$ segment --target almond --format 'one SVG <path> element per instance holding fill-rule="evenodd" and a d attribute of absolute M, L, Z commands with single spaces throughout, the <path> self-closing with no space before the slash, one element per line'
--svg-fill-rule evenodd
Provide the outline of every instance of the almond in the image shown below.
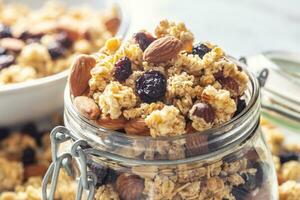
<path fill-rule="evenodd" d="M 167 36 L 158 39 L 152 42 L 146 49 L 143 56 L 143 59 L 149 62 L 157 63 L 166 61 L 173 58 L 174 57 L 178 54 L 183 47 L 183 45 L 181 41 L 176 38 L 172 36 Z"/>
<path fill-rule="evenodd" d="M 116 34 L 119 28 L 121 20 L 120 22 L 120 19 L 117 17 L 113 17 L 115 18 L 112 18 L 106 21 L 105 24 L 106 27 L 108 31 L 112 33 L 114 35 Z"/>
<path fill-rule="evenodd" d="M 5 38 L 0 40 L 0 46 L 10 51 L 16 52 L 20 52 L 25 45 L 25 43 L 21 40 L 13 38 Z"/>
<path fill-rule="evenodd" d="M 96 60 L 93 56 L 83 55 L 79 55 L 75 60 L 72 67 L 70 74 L 69 81 L 71 93 L 76 97 L 81 95 L 86 91 L 89 86 L 88 82 L 91 77 L 90 71 L 96 64 Z"/>
<path fill-rule="evenodd" d="M 97 124 L 98 124 L 103 127 L 107 129 L 115 130 L 119 130 L 124 128 L 126 123 L 127 122 L 125 118 L 114 119 L 108 118 L 105 118 L 97 120 Z"/>
<path fill-rule="evenodd" d="M 126 200 L 134 200 L 141 199 L 142 193 L 143 195 L 144 185 L 144 180 L 139 177 L 140 176 L 134 175 L 123 174 L 119 176 L 116 182 L 116 186 L 117 190 L 120 195 L 121 199 Z"/>
<path fill-rule="evenodd" d="M 85 96 L 79 96 L 74 99 L 74 104 L 78 111 L 84 116 L 89 119 L 93 120 L 98 118 L 100 114 L 100 110 L 98 106 L 94 101 L 93 99 Z"/>
<path fill-rule="evenodd" d="M 150 134 L 150 130 L 146 124 L 144 119 L 140 118 L 136 118 L 138 119 L 132 119 L 126 123 L 125 128 L 124 128 L 126 133 L 130 135 L 134 135 L 149 136 Z"/>

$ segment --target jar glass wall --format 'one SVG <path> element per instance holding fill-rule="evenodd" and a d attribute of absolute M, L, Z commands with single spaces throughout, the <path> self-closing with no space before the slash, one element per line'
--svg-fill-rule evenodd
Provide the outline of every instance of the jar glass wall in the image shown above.
<path fill-rule="evenodd" d="M 74 108 L 68 87 L 65 92 L 65 122 L 71 141 L 75 142 L 79 140 L 85 141 L 86 145 L 82 145 L 81 150 L 88 159 L 84 160 L 89 171 L 96 175 L 96 183 L 95 199 L 113 199 L 132 200 L 141 199 L 158 200 L 173 199 L 177 200 L 196 199 L 235 199 L 239 200 L 254 199 L 267 199 L 274 200 L 278 199 L 277 180 L 271 154 L 265 143 L 259 124 L 260 108 L 259 86 L 254 76 L 248 73 L 250 81 L 244 97 L 247 103 L 247 107 L 230 121 L 218 127 L 199 133 L 194 133 L 168 138 L 155 138 L 139 136 L 129 136 L 117 131 L 113 131 L 100 127 L 78 114 Z M 62 152 L 71 149 L 71 145 L 65 145 Z M 82 160 L 78 162 L 78 168 L 82 170 Z M 81 181 L 83 176 L 82 171 L 79 175 Z"/>

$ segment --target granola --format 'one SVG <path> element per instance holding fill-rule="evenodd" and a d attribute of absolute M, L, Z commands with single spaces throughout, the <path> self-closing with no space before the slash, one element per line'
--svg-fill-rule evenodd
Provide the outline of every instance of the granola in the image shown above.
<path fill-rule="evenodd" d="M 71 65 L 71 61 L 75 55 L 82 53 L 92 53 L 97 51 L 100 47 L 104 46 L 106 40 L 115 34 L 120 24 L 116 8 L 113 7 L 105 12 L 99 12 L 89 7 L 69 8 L 61 2 L 48 2 L 40 8 L 34 10 L 23 4 L 17 3 L 5 3 L 1 1 L 0 4 L 0 86 L 5 84 L 18 83 L 36 79 L 58 73 L 66 69 Z"/>
<path fill-rule="evenodd" d="M 190 122 L 195 131 L 201 132 L 229 121 L 237 112 L 237 100 L 243 96 L 247 86 L 249 78 L 242 68 L 237 66 L 236 62 L 226 54 L 219 46 L 206 42 L 193 45 L 194 37 L 190 30 L 182 23 L 175 23 L 163 19 L 155 29 L 155 37 L 145 30 L 134 34 L 133 38 L 120 45 L 121 41 L 115 38 L 109 39 L 101 50 L 95 56 L 96 65 L 90 71 L 91 77 L 89 81 L 89 91 L 84 94 L 94 98 L 99 107 L 101 114 L 96 121 L 107 120 L 126 119 L 124 127 L 117 127 L 121 130 L 125 129 L 126 134 L 133 134 L 129 126 L 134 126 L 133 121 L 144 119 L 147 126 L 150 130 L 149 135 L 153 137 L 163 137 L 187 134 Z M 207 104 L 211 109 L 204 111 L 194 106 L 200 103 Z M 208 112 L 212 120 L 207 121 L 202 112 Z M 70 82 L 71 89 L 82 83 Z"/>

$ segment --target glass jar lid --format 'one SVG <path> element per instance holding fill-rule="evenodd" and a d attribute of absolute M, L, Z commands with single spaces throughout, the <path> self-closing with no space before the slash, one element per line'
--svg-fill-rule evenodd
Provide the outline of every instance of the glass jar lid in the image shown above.
<path fill-rule="evenodd" d="M 279 124 L 286 127 L 294 130 L 299 131 L 300 126 L 299 121 L 300 123 L 300 54 L 293 53 L 289 52 L 277 51 L 270 51 L 259 55 L 246 58 L 250 70 L 258 74 L 261 73 L 257 77 L 263 76 L 267 76 L 261 83 L 263 84 L 262 91 L 262 103 L 263 113 L 266 117 Z"/>

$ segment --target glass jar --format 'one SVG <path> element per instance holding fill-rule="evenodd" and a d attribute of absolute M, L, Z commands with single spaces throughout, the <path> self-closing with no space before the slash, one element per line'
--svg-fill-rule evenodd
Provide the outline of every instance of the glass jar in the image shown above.
<path fill-rule="evenodd" d="M 137 200 L 141 199 L 158 200 L 218 199 L 222 200 L 229 199 L 243 200 L 258 199 L 278 200 L 277 179 L 271 153 L 267 147 L 259 125 L 260 111 L 260 96 L 258 80 L 243 67 L 250 78 L 247 90 L 244 95 L 247 105 L 245 109 L 231 120 L 219 127 L 213 128 L 201 133 L 191 133 L 175 137 L 165 138 L 156 138 L 140 136 L 130 136 L 117 131 L 113 131 L 100 127 L 79 114 L 73 105 L 68 86 L 65 91 L 65 109 L 64 118 L 66 127 L 58 127 L 52 131 L 51 135 L 53 155 L 53 162 L 49 168 L 43 182 L 43 198 L 47 199 L 46 187 L 52 175 L 51 188 L 48 199 L 53 199 L 55 188 L 60 167 L 65 168 L 69 174 L 75 174 L 79 182 L 77 199 L 80 199 L 87 190 L 89 199 L 108 199 Z M 240 62 L 239 67 L 244 65 Z"/>

